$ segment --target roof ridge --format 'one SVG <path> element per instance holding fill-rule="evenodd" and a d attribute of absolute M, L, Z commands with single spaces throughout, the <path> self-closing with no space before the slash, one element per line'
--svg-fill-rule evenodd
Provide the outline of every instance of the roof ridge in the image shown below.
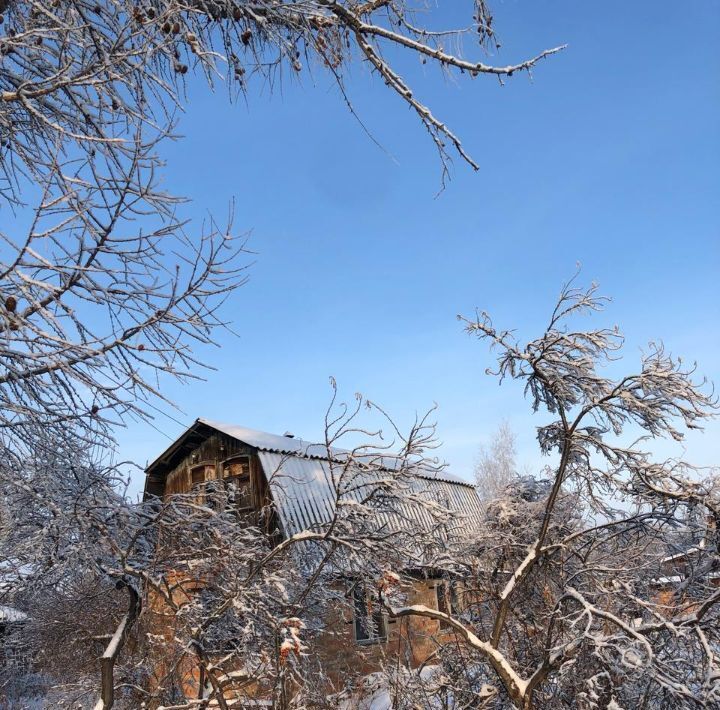
<path fill-rule="evenodd" d="M 353 454 L 350 450 L 333 447 L 328 448 L 327 444 L 316 443 L 293 437 L 287 437 L 249 428 L 198 417 L 197 422 L 201 423 L 246 443 L 262 451 L 284 454 L 310 459 L 340 461 L 342 454 Z M 427 467 L 420 467 L 415 475 L 428 480 L 435 480 L 475 488 L 472 483 L 449 473 Z M 377 457 L 381 458 L 396 459 L 397 457 L 388 452 L 386 457 L 379 451 Z M 376 457 L 375 454 L 368 454 L 367 458 Z M 390 470 L 390 466 L 380 466 Z M 362 461 L 362 456 L 358 456 L 358 460 Z"/>
<path fill-rule="evenodd" d="M 299 438 L 283 436 L 205 418 L 199 416 L 170 446 L 145 467 L 149 477 L 151 471 L 174 455 L 181 447 L 183 442 L 197 432 L 198 427 L 207 427 L 243 442 L 258 450 L 310 459 L 340 462 L 344 456 L 352 454 L 350 450 L 333 447 L 328 451 L 327 444 L 314 443 Z M 436 480 L 467 487 L 474 488 L 474 484 L 453 474 L 444 472 L 442 467 L 435 469 L 430 466 L 424 466 L 415 472 L 416 476 L 429 480 Z M 390 463 L 399 459 L 389 451 L 385 456 L 380 452 L 365 455 L 367 460 L 377 457 L 386 458 L 385 467 L 389 470 L 396 467 Z M 362 460 L 362 454 L 356 458 Z"/>

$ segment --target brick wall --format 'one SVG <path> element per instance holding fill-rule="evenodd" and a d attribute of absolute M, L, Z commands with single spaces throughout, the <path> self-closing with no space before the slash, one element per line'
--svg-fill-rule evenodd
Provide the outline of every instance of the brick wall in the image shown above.
<path fill-rule="evenodd" d="M 358 642 L 355 638 L 354 619 L 351 600 L 326 610 L 324 617 L 325 630 L 311 640 L 302 639 L 308 643 L 308 653 L 317 657 L 330 679 L 329 695 L 353 684 L 362 677 L 379 670 L 388 663 L 398 663 L 410 667 L 417 667 L 436 651 L 440 643 L 450 641 L 450 634 L 435 620 L 418 617 L 406 617 L 395 620 L 388 619 L 386 640 L 371 642 Z M 407 593 L 407 604 L 419 604 L 437 609 L 436 580 L 415 581 L 403 590 Z M 172 617 L 162 601 L 156 597 L 148 600 L 150 609 L 154 617 L 153 632 L 164 637 L 170 647 L 173 638 Z M 188 655 L 175 667 L 176 677 L 188 697 L 197 697 L 199 674 L 192 655 Z M 155 660 L 154 674 L 157 683 L 169 669 L 165 666 L 168 660 L 158 656 Z M 246 697 L 263 696 L 263 692 L 256 686 L 247 686 L 241 691 Z M 174 601 L 181 604 L 183 592 L 177 591 Z"/>
<path fill-rule="evenodd" d="M 326 630 L 314 642 L 315 648 L 310 649 L 309 653 L 317 653 L 336 690 L 340 689 L 355 679 L 376 671 L 389 662 L 398 662 L 409 667 L 417 667 L 436 651 L 440 642 L 448 642 L 449 636 L 448 631 L 441 629 L 438 621 L 420 617 L 406 617 L 396 620 L 388 619 L 387 630 L 387 640 L 371 642 L 359 642 L 355 640 L 354 619 L 350 603 L 334 609 L 328 609 L 325 616 Z M 405 589 L 408 605 L 421 604 L 437 610 L 436 580 L 414 581 L 411 587 Z"/>

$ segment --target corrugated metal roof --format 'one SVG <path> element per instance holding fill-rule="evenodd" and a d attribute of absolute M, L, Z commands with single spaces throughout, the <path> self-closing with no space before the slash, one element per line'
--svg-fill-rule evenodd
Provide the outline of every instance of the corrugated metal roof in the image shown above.
<path fill-rule="evenodd" d="M 409 496 L 400 496 L 384 510 L 374 516 L 375 522 L 389 530 L 432 530 L 436 522 L 424 503 L 435 503 L 458 515 L 454 529 L 465 531 L 482 520 L 480 501 L 473 485 L 463 480 L 428 467 L 405 471 L 406 461 L 385 455 L 361 456 L 342 449 L 305 441 L 298 438 L 275 435 L 235 425 L 199 418 L 163 455 L 147 468 L 148 474 L 160 464 L 171 465 L 164 460 L 179 456 L 176 450 L 187 444 L 188 437 L 207 436 L 209 430 L 218 431 L 256 449 L 273 497 L 285 534 L 290 535 L 306 530 L 317 529 L 333 518 L 339 489 L 337 477 L 351 456 L 353 464 L 352 486 L 341 492 L 341 501 L 359 503 L 386 478 L 393 482 L 392 488 L 405 487 Z M 412 503 L 412 495 L 420 498 L 421 503 Z"/>
<path fill-rule="evenodd" d="M 275 435 L 264 432 L 243 427 L 198 417 L 197 422 L 213 428 L 262 451 L 290 454 L 307 458 L 327 460 L 329 457 L 341 461 L 351 453 L 346 450 L 335 447 L 328 448 L 325 444 L 312 443 L 293 437 Z M 437 480 L 462 485 L 474 489 L 473 485 L 467 481 L 446 472 L 426 468 L 416 473 L 427 480 Z M 398 465 L 398 460 L 392 456 L 382 457 L 374 456 L 370 457 L 354 456 L 357 461 L 370 460 L 375 464 L 394 470 Z"/>
<path fill-rule="evenodd" d="M 341 467 L 328 460 L 260 450 L 258 454 L 271 490 L 285 534 L 292 535 L 307 530 L 317 529 L 332 520 L 338 501 L 361 503 L 367 494 L 375 485 L 374 479 L 380 472 L 366 473 L 362 471 L 353 472 L 353 484 L 344 488 L 339 480 Z M 409 492 L 428 502 L 437 504 L 457 514 L 456 525 L 459 530 L 467 531 L 479 523 L 482 517 L 480 501 L 473 487 L 431 478 L 412 476 L 404 479 L 402 485 L 409 485 Z M 423 505 L 399 498 L 393 513 L 383 512 L 378 515 L 379 525 L 433 529 L 435 522 L 432 515 Z"/>

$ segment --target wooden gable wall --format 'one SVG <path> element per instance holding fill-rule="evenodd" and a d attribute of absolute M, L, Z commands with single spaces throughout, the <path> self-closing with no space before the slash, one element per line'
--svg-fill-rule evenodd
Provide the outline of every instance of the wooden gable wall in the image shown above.
<path fill-rule="evenodd" d="M 181 493 L 189 493 L 192 489 L 191 471 L 195 467 L 204 464 L 209 468 L 206 480 L 214 480 L 222 478 L 223 463 L 229 459 L 239 455 L 248 455 L 250 460 L 250 478 L 253 494 L 253 506 L 257 511 L 270 503 L 270 495 L 265 478 L 255 449 L 239 441 L 220 432 L 212 434 L 190 452 L 167 474 L 163 492 L 164 496 Z"/>

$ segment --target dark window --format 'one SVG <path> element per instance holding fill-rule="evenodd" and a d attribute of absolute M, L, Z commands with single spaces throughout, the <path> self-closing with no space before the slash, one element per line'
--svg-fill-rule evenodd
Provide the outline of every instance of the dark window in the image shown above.
<path fill-rule="evenodd" d="M 386 640 L 387 632 L 385 615 L 363 585 L 359 583 L 353 587 L 353 600 L 355 637 L 358 642 L 370 643 Z"/>

